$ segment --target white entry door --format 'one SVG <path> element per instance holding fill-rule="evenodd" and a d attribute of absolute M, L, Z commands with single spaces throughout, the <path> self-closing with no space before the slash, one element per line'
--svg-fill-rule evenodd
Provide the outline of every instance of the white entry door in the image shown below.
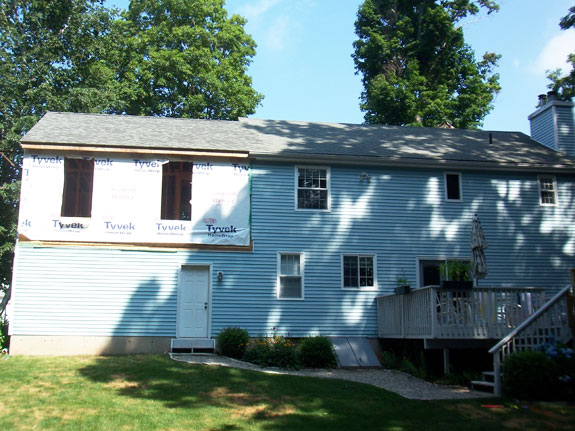
<path fill-rule="evenodd" d="M 209 300 L 209 267 L 183 267 L 180 274 L 179 283 L 177 322 L 177 338 L 208 338 Z"/>

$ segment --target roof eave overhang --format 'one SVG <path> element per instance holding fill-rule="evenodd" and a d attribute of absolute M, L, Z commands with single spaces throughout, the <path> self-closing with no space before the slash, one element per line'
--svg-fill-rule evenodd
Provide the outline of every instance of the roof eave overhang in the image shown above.
<path fill-rule="evenodd" d="M 314 154 L 281 154 L 259 153 L 244 151 L 205 149 L 195 149 L 136 147 L 123 147 L 107 145 L 88 145 L 81 143 L 58 143 L 21 141 L 22 148 L 28 151 L 62 151 L 70 153 L 80 153 L 138 155 L 193 157 L 249 158 L 254 160 L 296 163 L 325 163 L 345 165 L 384 166 L 394 167 L 444 169 L 459 169 L 485 171 L 486 170 L 493 171 L 540 172 L 571 173 L 575 174 L 575 165 L 561 164 L 528 163 L 433 159 L 401 157 L 386 157 Z"/>
<path fill-rule="evenodd" d="M 454 170 L 459 169 L 483 171 L 493 171 L 540 172 L 571 173 L 575 174 L 575 165 L 555 164 L 521 163 L 482 161 L 436 160 L 399 157 L 395 158 L 372 157 L 358 156 L 324 155 L 275 155 L 250 153 L 250 158 L 255 160 L 297 163 L 329 163 L 334 164 L 384 166 L 394 167 L 415 168 L 450 169 Z"/>

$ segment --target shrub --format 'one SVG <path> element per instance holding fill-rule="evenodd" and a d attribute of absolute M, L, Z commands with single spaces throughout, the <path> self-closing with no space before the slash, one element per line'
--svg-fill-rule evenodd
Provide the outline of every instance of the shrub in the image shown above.
<path fill-rule="evenodd" d="M 299 349 L 299 353 L 301 362 L 304 367 L 315 368 L 331 368 L 337 365 L 335 356 L 333 350 L 333 346 L 330 340 L 325 337 L 318 336 L 304 339 L 300 344 Z"/>
<path fill-rule="evenodd" d="M 390 351 L 385 351 L 381 353 L 380 361 L 384 369 L 393 369 L 397 370 L 400 368 L 401 364 L 401 358 L 397 356 L 397 355 Z"/>
<path fill-rule="evenodd" d="M 428 379 L 431 377 L 427 371 L 425 359 L 423 352 L 420 354 L 419 361 L 412 361 L 405 356 L 401 357 L 390 351 L 384 351 L 381 356 L 380 361 L 382 365 L 385 369 L 395 369 L 412 375 L 421 379 Z"/>
<path fill-rule="evenodd" d="M 503 364 L 504 382 L 504 390 L 507 395 L 524 400 L 549 400 L 555 398 L 554 392 L 557 392 L 558 375 L 556 363 L 551 359 L 542 351 L 522 351 L 513 354 L 506 358 Z"/>
<path fill-rule="evenodd" d="M 266 366 L 270 365 L 271 349 L 270 345 L 266 339 L 258 338 L 249 346 L 243 357 L 243 360 L 254 364 L 262 366 Z"/>
<path fill-rule="evenodd" d="M 249 334 L 245 329 L 229 327 L 221 331 L 217 337 L 218 347 L 221 354 L 233 358 L 242 359 L 246 351 L 249 341 Z"/>
<path fill-rule="evenodd" d="M 0 350 L 7 348 L 8 348 L 9 343 L 8 328 L 8 322 L 5 318 L 0 318 Z"/>
<path fill-rule="evenodd" d="M 299 368 L 298 360 L 295 346 L 293 342 L 283 337 L 278 335 L 274 332 L 273 338 L 258 338 L 248 349 L 244 356 L 243 360 L 262 366 L 271 366 L 289 369 L 295 369 Z"/>

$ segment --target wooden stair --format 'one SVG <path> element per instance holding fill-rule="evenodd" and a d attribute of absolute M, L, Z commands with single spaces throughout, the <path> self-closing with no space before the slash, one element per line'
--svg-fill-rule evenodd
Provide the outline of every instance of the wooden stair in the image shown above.
<path fill-rule="evenodd" d="M 495 375 L 494 371 L 483 371 L 482 374 L 482 380 L 477 380 L 471 381 L 471 388 L 474 389 L 486 392 L 494 392 L 495 386 Z"/>
<path fill-rule="evenodd" d="M 170 353 L 180 353 L 203 354 L 215 353 L 215 339 L 203 338 L 177 338 L 171 340 L 171 346 Z"/>

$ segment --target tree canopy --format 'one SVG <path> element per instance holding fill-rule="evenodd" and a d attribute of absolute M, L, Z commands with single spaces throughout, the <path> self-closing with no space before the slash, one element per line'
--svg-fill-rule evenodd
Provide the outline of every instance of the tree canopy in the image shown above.
<path fill-rule="evenodd" d="M 567 76 L 562 76 L 562 70 L 558 69 L 549 73 L 548 78 L 552 81 L 549 85 L 549 88 L 555 90 L 561 99 L 568 100 L 575 96 L 575 52 L 568 55 L 568 61 L 572 67 L 571 71 Z M 575 5 L 569 9 L 568 14 L 561 19 L 559 24 L 562 30 L 566 30 L 570 28 L 575 28 Z"/>
<path fill-rule="evenodd" d="M 472 1 L 466 0 L 365 0 L 358 11 L 355 29 L 359 39 L 354 42 L 354 59 L 357 72 L 362 74 L 363 89 L 360 106 L 368 123 L 380 123 L 394 125 L 437 126 L 452 126 L 458 128 L 471 128 L 479 126 L 483 119 L 492 108 L 493 99 L 500 89 L 499 76 L 494 71 L 499 56 L 493 53 L 486 53 L 481 61 L 476 61 L 473 50 L 465 43 L 462 28 L 456 25 L 467 16 L 477 14 L 482 7 L 489 13 L 498 10 L 498 4 L 487 0 Z"/>
<path fill-rule="evenodd" d="M 139 115 L 154 115 L 216 119 L 233 119 L 253 113 L 263 97 L 252 88 L 251 78 L 245 73 L 255 53 L 255 42 L 244 30 L 245 20 L 237 15 L 227 16 L 223 0 L 197 0 L 193 2 L 177 0 L 132 0 L 129 8 L 116 23 L 115 30 L 121 45 L 115 53 L 117 79 L 121 84 L 124 102 L 115 112 Z"/>
<path fill-rule="evenodd" d="M 253 89 L 251 79 L 246 72 L 255 51 L 255 42 L 244 31 L 245 20 L 237 15 L 228 17 L 223 0 L 132 0 L 128 10 L 122 13 L 103 7 L 103 0 L 1 0 L 0 5 L 0 145 L 0 282 L 10 283 L 16 229 L 21 159 L 19 140 L 39 119 L 46 111 L 133 114 L 218 119 L 236 119 L 253 113 L 263 97 Z"/>

